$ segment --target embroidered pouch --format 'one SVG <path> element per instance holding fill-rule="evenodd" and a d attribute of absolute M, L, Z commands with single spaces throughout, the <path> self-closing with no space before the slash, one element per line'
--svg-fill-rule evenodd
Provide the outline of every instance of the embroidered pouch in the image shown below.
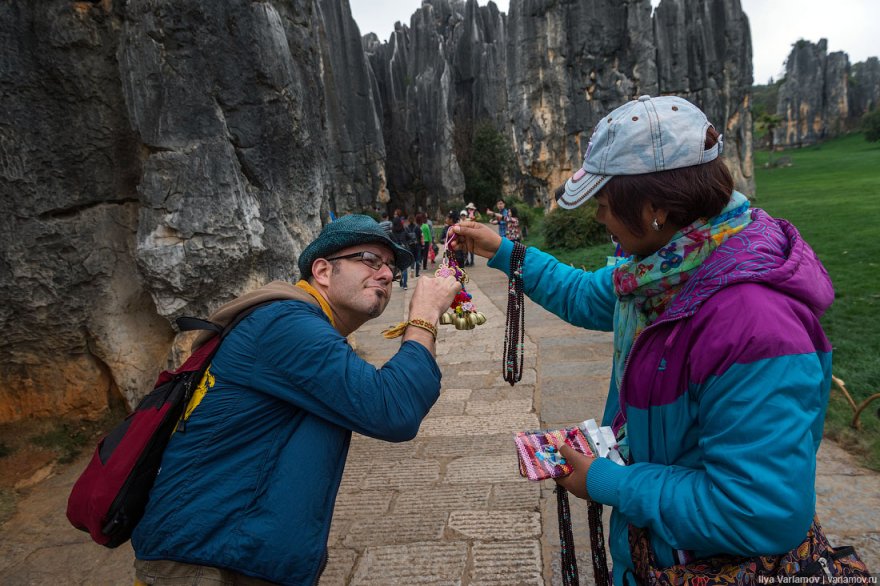
<path fill-rule="evenodd" d="M 572 470 L 571 464 L 565 463 L 556 446 L 566 443 L 579 452 L 594 458 L 594 452 L 580 428 L 574 427 L 558 430 L 542 430 L 517 432 L 514 439 L 519 457 L 519 467 L 521 475 L 531 480 L 541 480 L 560 477 L 569 474 Z"/>

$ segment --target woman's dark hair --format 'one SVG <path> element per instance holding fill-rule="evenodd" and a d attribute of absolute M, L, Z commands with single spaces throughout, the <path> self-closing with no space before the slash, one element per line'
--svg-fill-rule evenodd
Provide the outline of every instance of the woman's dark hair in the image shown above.
<path fill-rule="evenodd" d="M 655 207 L 669 211 L 666 222 L 678 227 L 687 226 L 699 218 L 707 218 L 717 215 L 729 201 L 733 190 L 733 178 L 723 161 L 719 157 L 707 163 L 664 171 L 635 175 L 615 175 L 599 192 L 607 195 L 607 200 L 611 213 L 635 235 L 643 236 L 642 211 L 646 202 Z M 720 134 L 711 126 L 706 133 L 705 149 L 709 149 L 717 143 Z"/>
<path fill-rule="evenodd" d="M 404 230 L 403 221 L 400 216 L 395 216 L 392 221 L 392 232 L 401 232 Z"/>

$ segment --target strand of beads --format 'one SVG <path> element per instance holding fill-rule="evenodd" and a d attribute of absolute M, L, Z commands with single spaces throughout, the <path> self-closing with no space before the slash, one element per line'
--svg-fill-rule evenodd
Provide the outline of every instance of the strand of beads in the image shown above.
<path fill-rule="evenodd" d="M 455 239 L 455 234 L 449 230 L 446 240 L 444 256 L 438 268 L 435 272 L 435 277 L 445 277 L 452 276 L 461 283 L 461 291 L 457 294 L 450 307 L 452 311 L 441 313 L 440 324 L 447 325 L 454 325 L 457 330 L 470 330 L 486 322 L 486 318 L 482 313 L 477 311 L 471 295 L 464 286 L 470 280 L 462 267 L 458 265 L 450 246 L 451 242 Z"/>
<path fill-rule="evenodd" d="M 524 297 L 522 271 L 526 249 L 521 243 L 515 243 L 511 258 L 510 274 L 508 286 L 508 299 L 503 357 L 503 378 L 512 386 L 522 379 L 524 347 Z"/>
<path fill-rule="evenodd" d="M 561 554 L 561 567 L 564 586 L 579 586 L 579 581 L 578 571 L 571 520 L 571 516 L 567 490 L 558 484 L 555 489 L 557 497 L 557 508 Z"/>

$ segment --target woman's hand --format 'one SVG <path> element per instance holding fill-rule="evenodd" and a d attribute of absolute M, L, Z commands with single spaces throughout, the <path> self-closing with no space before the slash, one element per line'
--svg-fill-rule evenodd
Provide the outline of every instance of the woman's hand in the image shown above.
<path fill-rule="evenodd" d="M 465 221 L 451 227 L 451 230 L 458 236 L 452 245 L 456 249 L 462 249 L 466 251 L 471 251 L 480 256 L 487 258 L 493 257 L 499 248 L 502 240 L 498 233 L 484 224 L 482 224 L 472 221 Z"/>
<path fill-rule="evenodd" d="M 555 479 L 556 483 L 578 498 L 585 499 L 589 498 L 586 486 L 586 480 L 588 471 L 594 460 L 594 458 L 582 454 L 567 444 L 563 443 L 558 447 L 560 455 L 573 467 L 573 471 L 567 476 Z"/>

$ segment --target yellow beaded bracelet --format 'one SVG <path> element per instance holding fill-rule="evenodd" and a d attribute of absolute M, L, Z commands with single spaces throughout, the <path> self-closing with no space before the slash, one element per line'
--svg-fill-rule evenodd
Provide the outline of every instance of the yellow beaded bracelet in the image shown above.
<path fill-rule="evenodd" d="M 413 318 L 405 322 L 401 322 L 394 326 L 388 328 L 382 332 L 383 336 L 387 339 L 392 339 L 402 335 L 407 327 L 411 325 L 427 331 L 431 333 L 436 342 L 437 330 L 436 326 L 429 321 L 417 318 Z"/>
<path fill-rule="evenodd" d="M 437 330 L 436 326 L 429 322 L 425 320 L 417 318 L 413 318 L 408 321 L 408 325 L 411 325 L 425 330 L 431 333 L 435 341 L 437 337 Z"/>

